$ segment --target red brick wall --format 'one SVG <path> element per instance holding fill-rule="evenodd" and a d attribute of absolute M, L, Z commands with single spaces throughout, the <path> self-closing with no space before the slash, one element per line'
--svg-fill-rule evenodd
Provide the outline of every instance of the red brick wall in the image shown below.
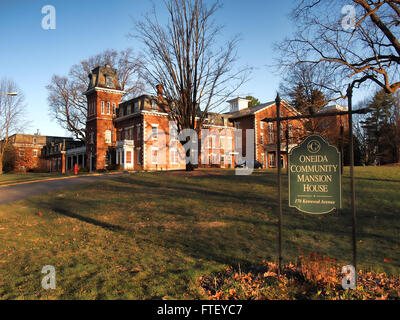
<path fill-rule="evenodd" d="M 236 119 L 235 122 L 240 122 L 239 128 L 242 129 L 242 140 L 243 154 L 246 155 L 246 129 L 254 129 L 255 139 L 254 151 L 255 159 L 262 163 L 264 167 L 268 167 L 268 151 L 265 150 L 265 145 L 270 144 L 269 137 L 268 123 L 261 124 L 261 120 L 268 118 L 276 118 L 276 105 L 273 105 L 252 115 Z M 303 126 L 301 120 L 292 120 L 290 123 L 292 127 L 292 133 L 293 137 L 289 140 L 291 144 L 298 142 L 298 138 L 295 136 L 303 133 Z M 283 103 L 281 106 L 281 117 L 294 116 L 295 114 L 292 110 L 288 109 Z M 285 132 L 288 124 L 287 121 L 282 123 L 282 133 L 283 131 L 281 142 L 285 150 L 286 141 Z M 273 126 L 274 134 L 274 139 L 272 144 L 276 145 L 277 137 L 277 126 L 275 121 Z M 287 159 L 285 155 L 283 155 L 286 163 Z M 295 130 L 299 127 L 299 131 Z M 262 135 L 264 140 L 262 143 Z"/>
<path fill-rule="evenodd" d="M 113 103 L 115 103 L 117 108 L 121 100 L 122 93 L 98 91 L 95 91 L 88 96 L 88 111 L 90 114 L 90 104 L 94 102 L 95 104 L 95 115 L 88 114 L 87 129 L 86 136 L 87 156 L 89 157 L 91 152 L 93 156 L 96 156 L 95 169 L 104 169 L 106 166 L 106 157 L 107 152 L 111 146 L 115 146 L 116 142 L 116 129 L 113 123 Z M 112 139 L 111 143 L 106 143 L 106 139 L 105 134 L 106 130 L 110 130 Z M 94 143 L 91 145 L 91 132 L 94 132 Z M 107 113 L 107 103 L 110 102 L 110 114 Z M 102 102 L 104 100 L 104 112 L 102 115 Z M 90 163 L 88 161 L 88 167 L 90 167 Z"/>
<path fill-rule="evenodd" d="M 15 158 L 15 166 L 14 170 L 17 171 L 27 171 L 31 169 L 39 169 L 40 165 L 40 148 L 36 147 L 20 147 L 20 146 L 14 148 L 16 157 Z M 36 150 L 36 157 L 34 154 L 34 150 Z"/>

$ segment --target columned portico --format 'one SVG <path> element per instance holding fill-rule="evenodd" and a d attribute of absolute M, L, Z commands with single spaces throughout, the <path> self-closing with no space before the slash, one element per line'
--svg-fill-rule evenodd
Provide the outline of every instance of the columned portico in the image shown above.
<path fill-rule="evenodd" d="M 81 148 L 76 148 L 68 150 L 66 153 L 66 170 L 72 170 L 74 169 L 74 165 L 77 163 L 78 167 L 85 168 L 86 163 L 85 159 L 86 155 L 86 147 L 79 147 Z"/>
<path fill-rule="evenodd" d="M 126 170 L 133 170 L 134 168 L 134 141 L 132 140 L 122 140 L 124 141 L 119 141 L 117 142 L 116 151 L 116 161 L 118 165 L 120 165 L 121 169 Z"/>

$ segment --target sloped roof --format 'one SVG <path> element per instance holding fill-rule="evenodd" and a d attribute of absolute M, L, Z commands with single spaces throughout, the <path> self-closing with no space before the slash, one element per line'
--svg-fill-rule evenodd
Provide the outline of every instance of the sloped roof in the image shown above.
<path fill-rule="evenodd" d="M 319 110 L 318 113 L 332 112 L 341 111 L 348 111 L 348 107 L 346 106 L 339 105 L 335 104 L 337 105 L 328 105 Z"/>
<path fill-rule="evenodd" d="M 242 117 L 250 115 L 253 115 L 259 111 L 272 106 L 275 105 L 275 101 L 272 101 L 244 109 L 234 112 L 226 113 L 226 114 L 231 116 L 231 119 L 241 118 Z M 297 114 L 301 114 L 299 112 L 288 103 L 284 100 L 282 100 L 282 103 L 291 111 Z"/>
<path fill-rule="evenodd" d="M 261 110 L 267 107 L 271 106 L 276 102 L 274 101 L 270 102 L 269 102 L 255 106 L 244 109 L 238 111 L 225 113 L 226 115 L 230 115 L 232 119 L 243 117 L 248 115 L 252 115 Z"/>

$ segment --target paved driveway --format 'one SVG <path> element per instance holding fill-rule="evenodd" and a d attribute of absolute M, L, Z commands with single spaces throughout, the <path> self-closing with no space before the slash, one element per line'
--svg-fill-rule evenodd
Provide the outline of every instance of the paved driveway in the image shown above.
<path fill-rule="evenodd" d="M 94 182 L 99 180 L 116 178 L 124 175 L 122 172 L 121 174 L 105 175 L 88 176 L 65 179 L 59 179 L 47 181 L 43 181 L 33 182 L 10 186 L 4 187 L 0 187 L 0 205 L 28 198 L 32 196 L 38 195 L 50 192 L 59 189 L 68 188 L 79 185 L 85 183 L 89 183 Z"/>

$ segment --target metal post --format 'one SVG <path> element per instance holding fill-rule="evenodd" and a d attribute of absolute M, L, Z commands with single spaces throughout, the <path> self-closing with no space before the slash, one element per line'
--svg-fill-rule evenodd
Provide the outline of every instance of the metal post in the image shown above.
<path fill-rule="evenodd" d="M 349 130 L 349 138 L 350 166 L 351 188 L 351 198 L 352 220 L 352 231 L 353 253 L 353 265 L 355 269 L 355 278 L 356 280 L 355 285 L 357 285 L 357 255 L 356 224 L 356 218 L 355 195 L 355 191 L 354 168 L 354 152 L 353 131 L 352 108 L 352 87 L 349 85 L 347 92 L 348 100 L 348 108 L 349 114 L 348 118 Z"/>
<path fill-rule="evenodd" d="M 343 177 L 344 167 L 344 128 L 343 124 L 341 124 L 340 129 L 341 145 L 340 144 L 341 156 L 341 174 Z"/>
<path fill-rule="evenodd" d="M 290 124 L 287 124 L 286 133 L 286 162 L 287 176 L 289 176 L 288 163 L 289 147 L 289 130 L 288 125 Z"/>
<path fill-rule="evenodd" d="M 280 133 L 281 135 L 280 120 L 280 106 L 281 100 L 278 92 L 275 102 L 276 102 L 277 124 L 277 171 L 278 185 L 279 217 L 279 242 L 278 247 L 279 253 L 278 276 L 280 276 L 282 269 L 282 199 L 281 190 L 282 186 L 281 177 L 281 138 Z"/>

